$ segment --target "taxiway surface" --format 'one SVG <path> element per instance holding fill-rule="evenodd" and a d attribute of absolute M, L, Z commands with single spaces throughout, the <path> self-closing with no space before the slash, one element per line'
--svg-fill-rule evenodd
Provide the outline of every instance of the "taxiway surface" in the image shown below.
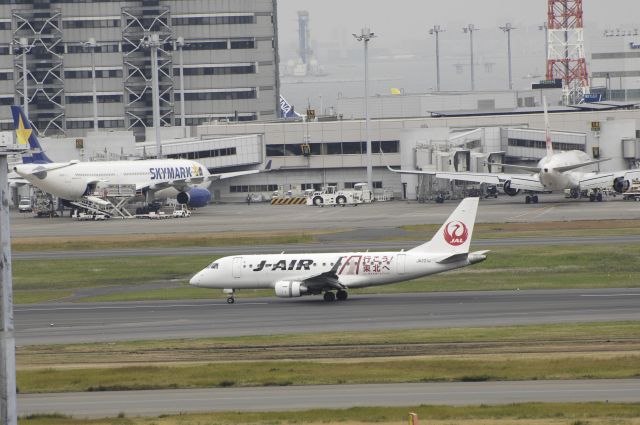
<path fill-rule="evenodd" d="M 386 229 L 395 229 L 399 226 L 414 224 L 441 224 L 457 206 L 458 201 L 448 201 L 443 204 L 422 204 L 411 202 L 394 201 L 342 208 L 338 207 L 272 206 L 268 204 L 222 204 L 200 209 L 187 219 L 153 220 L 113 220 L 101 222 L 79 222 L 70 218 L 36 219 L 30 215 L 14 213 L 11 218 L 11 237 L 84 236 L 173 233 L 189 233 L 267 231 L 365 229 L 378 232 L 383 236 Z M 533 205 L 525 205 L 520 197 L 501 196 L 497 199 L 482 199 L 478 212 L 478 222 L 491 223 L 563 221 L 609 219 L 640 219 L 640 203 L 616 199 L 595 204 L 584 200 L 566 200 L 560 195 L 549 195 L 544 197 L 544 203 Z"/>
<path fill-rule="evenodd" d="M 134 391 L 43 394 L 19 395 L 18 406 L 20 415 L 57 412 L 78 417 L 96 417 L 115 416 L 119 414 L 156 416 L 160 414 L 227 411 L 285 411 L 318 408 L 347 408 L 357 406 L 410 406 L 423 404 L 450 405 L 503 404 L 522 402 L 587 402 L 591 401 L 636 402 L 640 399 L 640 379 L 608 380 L 595 380 L 435 383 L 301 386 L 277 387 Z"/>
<path fill-rule="evenodd" d="M 451 327 L 481 327 L 506 325 L 633 320 L 640 320 L 640 289 L 599 289 L 595 290 L 555 290 L 363 295 L 354 294 L 345 302 L 326 303 L 319 297 L 292 299 L 264 298 L 240 299 L 233 305 L 226 304 L 225 300 L 148 302 L 21 305 L 15 307 L 16 341 L 17 345 L 80 343 L 131 340 L 213 337 L 317 332 L 368 331 L 388 329 Z"/>

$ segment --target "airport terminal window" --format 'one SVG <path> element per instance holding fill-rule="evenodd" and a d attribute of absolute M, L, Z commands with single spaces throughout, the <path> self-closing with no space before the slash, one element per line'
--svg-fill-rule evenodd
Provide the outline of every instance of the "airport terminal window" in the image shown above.
<path fill-rule="evenodd" d="M 257 92 L 254 88 L 249 90 L 239 91 L 215 92 L 207 92 L 185 93 L 185 101 L 196 101 L 219 100 L 227 100 L 250 99 L 255 99 L 257 96 Z"/>
<path fill-rule="evenodd" d="M 67 95 L 65 98 L 67 104 L 84 104 L 93 102 L 93 97 L 90 95 L 81 95 L 77 96 L 73 95 Z M 123 95 L 105 95 L 97 94 L 97 103 L 121 103 L 123 99 Z"/>
<path fill-rule="evenodd" d="M 92 19 L 90 20 L 69 20 L 63 22 L 63 29 L 86 28 L 115 28 L 120 27 L 120 19 Z"/>
<path fill-rule="evenodd" d="M 107 43 L 103 44 L 99 44 L 95 49 L 95 53 L 116 53 L 120 51 L 120 47 L 119 43 Z M 80 54 L 84 53 L 89 54 L 90 50 L 81 44 L 77 44 L 67 43 L 66 47 L 68 54 Z"/>
<path fill-rule="evenodd" d="M 228 47 L 228 40 L 216 40 L 214 41 L 210 41 L 190 42 L 184 46 L 183 50 L 226 50 Z"/>
<path fill-rule="evenodd" d="M 13 78 L 13 72 L 0 72 L 0 80 L 12 80 Z"/>
<path fill-rule="evenodd" d="M 345 154 L 362 154 L 361 146 L 361 142 L 343 142 L 342 145 L 342 153 Z"/>
<path fill-rule="evenodd" d="M 251 49 L 255 48 L 255 41 L 252 39 L 248 40 L 231 40 L 230 43 L 230 48 L 233 49 Z"/>
<path fill-rule="evenodd" d="M 543 149 L 546 149 L 546 141 L 536 140 L 522 139 L 508 138 L 508 146 Z M 552 142 L 553 149 L 561 151 L 576 150 L 585 151 L 585 145 L 568 143 Z"/>
<path fill-rule="evenodd" d="M 0 46 L 0 55 L 9 55 L 10 53 L 10 48 L 7 46 Z"/>
<path fill-rule="evenodd" d="M 96 78 L 121 78 L 123 74 L 121 69 L 113 69 L 111 70 L 95 70 Z M 91 70 L 72 70 L 68 71 L 65 71 L 65 78 L 70 79 L 91 78 Z"/>
<path fill-rule="evenodd" d="M 171 154 L 167 155 L 168 158 L 177 159 L 196 159 L 236 155 L 237 151 L 236 147 L 226 147 L 228 148 L 223 148 L 207 150 L 189 152 L 185 152 L 177 154 Z"/>
<path fill-rule="evenodd" d="M 0 22 L 0 30 L 10 30 L 11 28 L 11 22 Z"/>
<path fill-rule="evenodd" d="M 338 155 L 342 154 L 342 143 L 326 143 L 326 154 L 329 155 Z"/>
<path fill-rule="evenodd" d="M 244 74 L 255 74 L 256 70 L 255 65 L 231 65 L 229 66 L 204 67 L 192 68 L 184 68 L 183 72 L 185 76 L 221 75 Z M 180 67 L 174 67 L 174 76 L 180 76 Z"/>
<path fill-rule="evenodd" d="M 380 153 L 380 149 L 382 145 L 382 153 L 399 153 L 399 141 L 371 141 L 372 150 L 372 154 Z M 362 142 L 362 152 L 365 153 L 367 152 L 366 147 L 366 142 Z"/>
<path fill-rule="evenodd" d="M 11 97 L 0 97 L 0 105 L 14 105 L 15 101 L 13 96 Z"/>
<path fill-rule="evenodd" d="M 238 193 L 259 192 L 273 192 L 278 190 L 278 185 L 274 184 L 269 185 L 242 185 L 230 186 L 230 193 Z"/>
<path fill-rule="evenodd" d="M 174 26 L 183 25 L 183 26 L 204 25 L 219 25 L 242 24 L 251 24 L 255 23 L 255 16 L 247 15 L 241 15 L 237 16 L 222 16 L 188 17 L 175 17 L 171 19 Z"/>
<path fill-rule="evenodd" d="M 383 182 L 381 181 L 374 181 L 373 184 L 373 188 L 376 189 L 382 189 L 383 187 Z"/>

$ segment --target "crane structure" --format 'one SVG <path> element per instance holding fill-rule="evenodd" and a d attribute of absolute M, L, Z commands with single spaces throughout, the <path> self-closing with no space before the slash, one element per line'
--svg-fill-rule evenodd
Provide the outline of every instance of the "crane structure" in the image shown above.
<path fill-rule="evenodd" d="M 564 98 L 565 104 L 574 103 L 579 103 L 584 99 L 584 95 L 590 93 L 589 80 L 585 56 L 584 37 L 583 4 L 582 0 L 548 0 L 548 18 L 547 22 L 548 42 L 546 80 L 563 79 Z"/>

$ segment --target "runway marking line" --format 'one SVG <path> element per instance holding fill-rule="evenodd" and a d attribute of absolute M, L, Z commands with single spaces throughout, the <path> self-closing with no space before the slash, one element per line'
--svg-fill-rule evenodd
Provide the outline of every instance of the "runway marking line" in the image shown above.
<path fill-rule="evenodd" d="M 227 303 L 211 304 L 183 304 L 161 305 L 145 306 L 147 305 L 125 306 L 106 306 L 84 307 L 65 307 L 43 308 L 27 308 L 25 309 L 19 308 L 15 311 L 24 312 L 51 311 L 80 310 L 116 310 L 120 309 L 124 310 L 145 308 L 146 309 L 174 308 L 178 307 L 182 308 L 187 307 L 227 306 Z M 240 306 L 253 305 L 266 305 L 270 303 L 266 302 L 248 302 L 246 303 L 239 303 Z"/>
<path fill-rule="evenodd" d="M 612 297 L 631 296 L 640 296 L 640 293 L 627 293 L 625 294 L 580 294 L 581 297 Z"/>

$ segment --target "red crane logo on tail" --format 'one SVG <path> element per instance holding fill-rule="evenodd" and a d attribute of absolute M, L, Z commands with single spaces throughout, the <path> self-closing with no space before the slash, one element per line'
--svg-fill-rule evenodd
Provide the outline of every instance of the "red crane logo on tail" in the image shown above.
<path fill-rule="evenodd" d="M 467 228 L 465 224 L 459 221 L 450 221 L 444 228 L 444 238 L 450 245 L 454 246 L 458 246 L 464 244 L 468 238 L 469 233 Z"/>

